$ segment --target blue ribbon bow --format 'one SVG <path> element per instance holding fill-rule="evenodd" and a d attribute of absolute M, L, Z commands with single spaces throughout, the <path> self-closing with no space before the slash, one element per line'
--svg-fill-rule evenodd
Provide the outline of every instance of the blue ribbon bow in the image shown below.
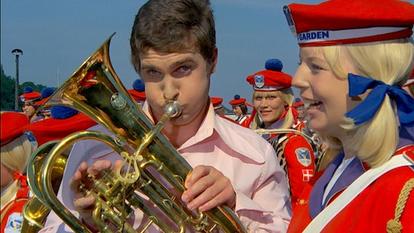
<path fill-rule="evenodd" d="M 348 75 L 349 91 L 349 96 L 354 97 L 359 95 L 365 93 L 367 89 L 373 89 L 364 100 L 352 110 L 346 113 L 346 116 L 353 119 L 355 124 L 358 125 L 363 123 L 371 119 L 379 109 L 384 99 L 386 94 L 393 100 L 396 102 L 399 119 L 401 124 L 405 125 L 414 123 L 414 99 L 405 91 L 401 87 L 388 85 L 381 81 L 349 73 Z"/>

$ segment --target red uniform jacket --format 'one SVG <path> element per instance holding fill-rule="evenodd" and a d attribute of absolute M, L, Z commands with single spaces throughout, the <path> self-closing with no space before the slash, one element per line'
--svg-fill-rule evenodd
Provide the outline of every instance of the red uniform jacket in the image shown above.
<path fill-rule="evenodd" d="M 287 174 L 290 189 L 292 205 L 295 205 L 306 184 L 310 181 L 315 172 L 316 167 L 315 164 L 315 157 L 313 149 L 311 145 L 303 136 L 291 133 L 287 134 L 274 134 L 267 140 L 274 146 L 280 164 Z"/>
<path fill-rule="evenodd" d="M 414 171 L 412 167 L 405 166 L 394 169 L 384 174 L 366 188 L 328 223 L 325 227 L 322 232 L 387 232 L 387 222 L 394 218 L 398 199 L 402 189 L 408 180 L 414 178 Z M 316 176 L 304 189 L 304 191 L 297 203 L 294 207 L 292 220 L 289 226 L 288 232 L 302 232 L 311 221 L 326 205 L 320 204 L 323 196 L 323 190 L 336 168 L 335 165 L 339 165 L 343 156 L 337 156 L 339 157 L 328 166 L 323 174 L 318 174 L 319 177 L 316 181 Z M 364 165 L 355 158 L 343 173 L 348 179 L 338 180 L 328 196 L 327 201 L 327 206 L 347 187 L 364 172 Z M 405 207 L 399 219 L 402 225 L 402 232 L 414 232 L 414 192 L 411 192 L 405 205 Z M 414 146 L 404 148 L 403 152 L 413 160 L 414 160 Z"/>
<path fill-rule="evenodd" d="M 263 137 L 271 143 L 274 148 L 281 166 L 286 172 L 289 183 L 292 206 L 296 203 L 304 187 L 311 179 L 315 172 L 316 167 L 315 162 L 315 154 L 312 146 L 303 136 L 291 133 L 287 134 L 274 134 L 266 135 Z M 297 112 L 293 109 L 292 111 L 296 122 L 292 128 L 301 132 L 305 125 L 303 122 L 296 120 Z M 249 128 L 257 113 L 255 109 L 254 109 L 251 115 L 242 125 L 243 126 Z M 273 123 L 270 129 L 279 128 L 283 123 L 286 111 L 281 115 L 280 119 Z"/>

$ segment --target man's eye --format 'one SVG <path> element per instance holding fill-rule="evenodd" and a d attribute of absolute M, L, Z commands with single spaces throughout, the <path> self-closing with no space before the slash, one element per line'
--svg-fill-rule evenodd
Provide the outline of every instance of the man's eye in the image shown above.
<path fill-rule="evenodd" d="M 191 71 L 192 67 L 188 65 L 183 65 L 179 67 L 178 67 L 175 72 L 176 74 L 180 76 L 189 74 Z"/>
<path fill-rule="evenodd" d="M 257 101 L 261 101 L 262 99 L 262 97 L 255 97 L 256 102 Z"/>
<path fill-rule="evenodd" d="M 147 77 L 153 78 L 157 78 L 161 77 L 161 73 L 158 71 L 154 69 L 147 69 L 149 70 L 145 70 L 145 73 Z"/>
<path fill-rule="evenodd" d="M 159 72 L 155 70 L 149 70 L 148 73 L 150 75 L 157 75 Z"/>

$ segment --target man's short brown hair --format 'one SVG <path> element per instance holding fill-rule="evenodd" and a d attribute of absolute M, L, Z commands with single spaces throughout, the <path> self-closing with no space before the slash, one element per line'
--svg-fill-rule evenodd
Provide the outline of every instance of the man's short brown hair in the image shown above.
<path fill-rule="evenodd" d="M 216 44 L 214 19 L 209 0 L 150 0 L 142 6 L 136 15 L 131 34 L 130 41 L 132 62 L 136 71 L 140 72 L 140 57 L 150 49 L 163 53 L 186 52 L 199 52 L 208 63 L 212 63 L 215 58 L 215 54 Z"/>

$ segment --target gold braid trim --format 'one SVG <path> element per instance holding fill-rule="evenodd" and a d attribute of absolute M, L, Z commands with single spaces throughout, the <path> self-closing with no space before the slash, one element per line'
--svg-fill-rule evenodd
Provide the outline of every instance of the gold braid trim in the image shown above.
<path fill-rule="evenodd" d="M 402 214 L 409 196 L 414 187 L 414 178 L 410 178 L 404 185 L 399 195 L 398 200 L 396 206 L 394 219 L 390 219 L 387 223 L 387 233 L 398 233 L 402 231 L 402 225 L 400 221 L 400 218 Z"/>

